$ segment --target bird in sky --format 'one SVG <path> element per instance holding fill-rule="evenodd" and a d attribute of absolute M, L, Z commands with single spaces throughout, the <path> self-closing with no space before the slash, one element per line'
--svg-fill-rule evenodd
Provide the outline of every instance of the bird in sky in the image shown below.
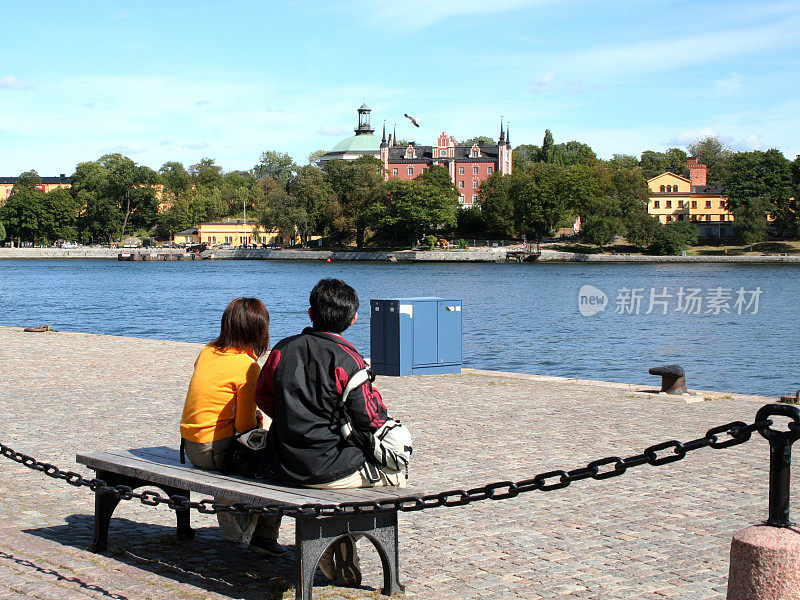
<path fill-rule="evenodd" d="M 406 113 L 404 115 L 415 127 L 419 128 L 419 125 L 416 119 Z"/>

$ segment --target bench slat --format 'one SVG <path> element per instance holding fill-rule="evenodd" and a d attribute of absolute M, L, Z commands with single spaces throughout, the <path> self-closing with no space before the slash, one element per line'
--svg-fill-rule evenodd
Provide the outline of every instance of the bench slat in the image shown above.
<path fill-rule="evenodd" d="M 200 470 L 189 464 L 180 464 L 177 450 L 165 447 L 150 448 L 81 454 L 77 455 L 77 462 L 93 469 L 103 470 L 133 477 L 156 484 L 160 484 L 241 502 L 246 502 L 261 506 L 276 503 L 296 506 L 309 503 L 337 503 L 358 500 L 377 500 L 405 495 L 409 491 L 395 488 L 367 488 L 336 490 L 321 490 L 283 486 L 235 476 Z"/>

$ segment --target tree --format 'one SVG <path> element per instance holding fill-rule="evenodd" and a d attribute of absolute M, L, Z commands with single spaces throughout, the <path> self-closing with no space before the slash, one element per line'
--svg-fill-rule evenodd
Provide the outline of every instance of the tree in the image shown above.
<path fill-rule="evenodd" d="M 363 247 L 367 230 L 370 225 L 370 208 L 375 204 L 381 202 L 385 193 L 383 165 L 377 158 L 369 156 L 362 156 L 354 161 L 333 160 L 326 163 L 324 169 L 325 177 L 335 194 L 341 209 L 333 221 L 332 229 L 339 240 L 355 235 L 357 247 Z"/>
<path fill-rule="evenodd" d="M 47 210 L 44 198 L 45 194 L 38 187 L 41 183 L 41 179 L 35 171 L 29 171 L 20 175 L 4 205 L 0 209 L 0 220 L 6 225 L 8 237 L 15 238 L 19 241 L 34 242 L 45 240 L 52 229 L 52 217 Z"/>
<path fill-rule="evenodd" d="M 602 250 L 604 246 L 614 241 L 615 237 L 625 232 L 624 222 L 620 213 L 618 204 L 607 198 L 600 198 L 592 201 L 587 217 L 581 223 L 581 233 L 588 242 L 595 244 Z"/>
<path fill-rule="evenodd" d="M 640 164 L 638 160 L 635 156 L 624 154 L 613 154 L 612 159 L 607 162 L 610 167 L 622 167 L 631 168 L 636 167 Z"/>
<path fill-rule="evenodd" d="M 309 154 L 307 158 L 308 164 L 312 166 L 319 167 L 319 159 L 328 152 L 325 150 L 319 149 Z"/>
<path fill-rule="evenodd" d="M 295 173 L 297 168 L 290 155 L 269 150 L 262 153 L 259 163 L 253 167 L 252 171 L 256 178 L 260 178 L 269 177 L 285 185 Z"/>
<path fill-rule="evenodd" d="M 653 245 L 658 238 L 663 227 L 657 217 L 650 216 L 646 211 L 641 211 L 629 216 L 625 219 L 626 232 L 625 236 L 628 242 L 632 244 L 641 250 L 643 250 Z"/>
<path fill-rule="evenodd" d="M 46 210 L 50 213 L 50 220 L 52 224 L 52 229 L 47 233 L 50 240 L 62 239 L 72 241 L 78 240 L 78 233 L 76 227 L 79 209 L 79 205 L 77 201 L 70 191 L 64 188 L 56 188 L 46 193 L 44 198 Z"/>
<path fill-rule="evenodd" d="M 303 243 L 307 241 L 308 233 L 313 232 L 325 235 L 332 228 L 332 220 L 337 210 L 331 211 L 331 206 L 336 200 L 335 193 L 325 178 L 323 171 L 311 164 L 298 168 L 297 172 L 287 185 L 288 193 L 304 206 L 307 217 L 307 230 L 301 232 Z"/>
<path fill-rule="evenodd" d="M 504 176 L 499 172 L 495 172 L 481 184 L 479 203 L 488 234 L 500 237 L 509 237 L 514 235 L 514 202 L 510 194 L 511 182 L 516 175 Z"/>
<path fill-rule="evenodd" d="M 170 194 L 174 200 L 178 198 L 191 188 L 192 182 L 192 178 L 190 174 L 180 162 L 167 162 L 162 165 L 158 172 L 166 192 Z"/>
<path fill-rule="evenodd" d="M 214 159 L 203 157 L 200 162 L 189 167 L 189 172 L 192 178 L 192 182 L 195 186 L 204 187 L 210 187 L 222 185 L 222 167 L 216 165 Z"/>
<path fill-rule="evenodd" d="M 651 246 L 651 250 L 654 254 L 661 255 L 677 255 L 685 251 L 688 245 L 695 245 L 698 241 L 698 229 L 695 225 L 687 221 L 676 221 L 660 228 L 659 234 Z"/>
<path fill-rule="evenodd" d="M 735 226 L 736 238 L 740 243 L 752 245 L 767 239 L 769 231 L 769 227 L 766 217 L 769 207 L 768 202 L 762 198 L 754 198 L 739 205 L 732 210 L 735 220 Z"/>
<path fill-rule="evenodd" d="M 576 141 L 570 141 L 566 143 L 554 145 L 554 154 L 557 158 L 556 162 L 565 166 L 580 165 L 592 165 L 596 164 L 598 160 L 596 155 L 590 146 Z"/>
<path fill-rule="evenodd" d="M 392 179 L 384 184 L 388 193 L 378 202 L 371 206 L 370 215 L 378 232 L 395 246 L 400 242 L 410 242 L 436 232 L 441 226 L 454 226 L 456 222 L 457 200 L 451 191 L 417 177 L 414 181 Z"/>
<path fill-rule="evenodd" d="M 647 150 L 642 153 L 639 161 L 639 165 L 642 169 L 643 175 L 645 179 L 649 179 L 669 170 L 681 176 L 686 171 L 686 153 L 680 149 L 674 148 L 670 148 L 664 153 Z"/>
<path fill-rule="evenodd" d="M 687 147 L 691 155 L 698 158 L 700 163 L 707 165 L 707 179 L 709 184 L 720 185 L 728 178 L 727 171 L 727 161 L 733 154 L 727 146 L 715 137 L 709 136 L 688 145 Z"/>
<path fill-rule="evenodd" d="M 279 230 L 285 240 L 289 240 L 293 243 L 297 235 L 308 228 L 308 216 L 301 202 L 296 198 L 287 193 L 283 187 L 277 186 L 267 194 L 263 202 L 258 209 L 258 223 L 267 231 Z"/>
<path fill-rule="evenodd" d="M 0 243 L 4 242 L 6 239 L 6 231 L 4 226 L 2 222 L 0 220 Z"/>
<path fill-rule="evenodd" d="M 459 192 L 455 185 L 451 179 L 447 168 L 441 165 L 434 165 L 425 170 L 419 175 L 415 179 L 418 183 L 432 186 L 438 189 L 445 195 L 450 197 L 454 200 L 458 200 Z"/>
<path fill-rule="evenodd" d="M 529 163 L 537 161 L 541 151 L 540 147 L 535 145 L 523 144 L 513 149 L 512 160 L 513 170 L 525 168 Z"/>
<path fill-rule="evenodd" d="M 538 161 L 543 162 L 554 162 L 554 143 L 553 136 L 550 130 L 546 129 L 538 158 Z"/>
<path fill-rule="evenodd" d="M 466 145 L 471 146 L 477 144 L 480 146 L 489 146 L 496 145 L 496 141 L 492 138 L 487 136 L 477 136 L 467 139 L 462 142 L 458 142 L 459 145 Z"/>

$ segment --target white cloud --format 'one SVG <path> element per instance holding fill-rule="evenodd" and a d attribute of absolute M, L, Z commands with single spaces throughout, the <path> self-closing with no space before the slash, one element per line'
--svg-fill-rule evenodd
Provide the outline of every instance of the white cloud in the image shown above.
<path fill-rule="evenodd" d="M 32 86 L 30 84 L 24 81 L 18 79 L 13 75 L 6 75 L 0 79 L 0 89 L 13 90 L 21 90 L 30 88 Z"/>
<path fill-rule="evenodd" d="M 556 77 L 555 72 L 551 71 L 542 76 L 532 79 L 528 83 L 529 86 L 528 91 L 533 94 L 542 93 L 550 89 Z"/>
<path fill-rule="evenodd" d="M 663 144 L 672 147 L 679 146 L 684 147 L 697 142 L 708 137 L 714 137 L 723 141 L 717 130 L 708 127 L 700 129 L 685 131 L 674 136 Z"/>
<path fill-rule="evenodd" d="M 208 106 L 210 105 L 210 101 L 206 100 L 201 100 L 196 102 L 195 102 L 194 106 L 197 107 L 203 107 Z"/>
<path fill-rule="evenodd" d="M 731 145 L 732 149 L 736 151 L 750 151 L 763 149 L 765 145 L 760 135 L 756 134 L 752 134 Z"/>
<path fill-rule="evenodd" d="M 197 143 L 190 143 L 184 144 L 183 143 L 182 148 L 186 149 L 195 150 L 201 150 L 206 149 L 210 146 L 208 144 L 200 142 Z"/>
<path fill-rule="evenodd" d="M 318 135 L 340 135 L 346 132 L 343 128 L 335 126 L 324 125 L 319 128 L 317 132 Z"/>

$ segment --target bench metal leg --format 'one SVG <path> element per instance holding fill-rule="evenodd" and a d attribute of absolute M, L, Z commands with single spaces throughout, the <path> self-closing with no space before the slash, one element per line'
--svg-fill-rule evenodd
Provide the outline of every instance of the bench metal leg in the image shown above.
<path fill-rule="evenodd" d="M 185 541 L 192 540 L 196 534 L 190 525 L 190 510 L 186 509 L 175 509 L 177 524 L 176 536 L 178 540 Z M 178 495 L 190 499 L 190 492 L 187 490 L 182 490 L 178 488 L 163 485 L 159 486 L 167 495 L 172 496 Z"/>
<path fill-rule="evenodd" d="M 405 591 L 399 579 L 398 511 L 383 511 L 378 513 L 338 515 L 319 517 L 296 517 L 296 600 L 311 600 L 314 576 L 320 558 L 329 545 L 345 535 L 352 534 L 366 537 L 374 544 L 380 556 L 383 568 L 384 582 L 382 593 L 387 596 Z"/>
<path fill-rule="evenodd" d="M 96 553 L 106 551 L 108 543 L 108 531 L 111 518 L 120 500 L 116 495 L 106 492 L 96 491 L 95 499 L 94 539 L 88 550 Z M 125 485 L 133 489 L 148 485 L 159 487 L 169 496 L 178 495 L 189 498 L 189 491 L 167 486 L 160 486 L 138 479 L 106 471 L 98 470 L 96 474 L 97 478 L 112 486 Z M 194 536 L 194 532 L 190 526 L 188 509 L 177 509 L 176 513 L 177 521 L 177 536 L 179 540 L 191 540 Z"/>

